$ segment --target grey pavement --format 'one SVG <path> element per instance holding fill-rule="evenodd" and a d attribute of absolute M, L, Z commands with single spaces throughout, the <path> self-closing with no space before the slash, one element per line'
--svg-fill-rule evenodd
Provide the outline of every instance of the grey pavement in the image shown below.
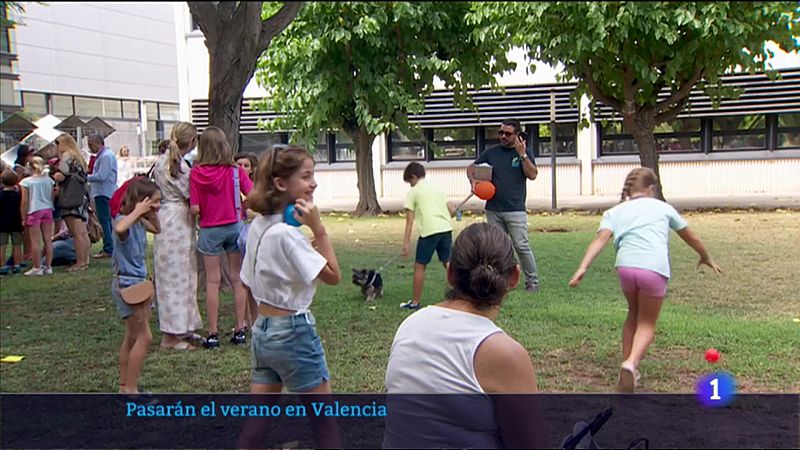
<path fill-rule="evenodd" d="M 800 192 L 795 193 L 779 194 L 714 195 L 692 196 L 668 196 L 667 201 L 677 209 L 683 211 L 714 209 L 742 209 L 765 210 L 783 209 L 800 210 Z M 559 198 L 557 202 L 557 210 L 563 211 L 572 210 L 592 212 L 605 210 L 619 203 L 619 196 L 583 196 L 581 197 L 569 197 Z M 351 211 L 355 209 L 357 201 L 320 202 L 319 207 L 321 211 Z M 551 210 L 551 198 L 528 198 L 527 205 L 529 211 L 544 211 Z M 382 208 L 385 212 L 400 212 L 403 207 L 403 199 L 392 198 L 379 200 Z M 475 212 L 482 212 L 485 202 L 474 199 L 465 204 L 464 210 L 469 210 Z"/>

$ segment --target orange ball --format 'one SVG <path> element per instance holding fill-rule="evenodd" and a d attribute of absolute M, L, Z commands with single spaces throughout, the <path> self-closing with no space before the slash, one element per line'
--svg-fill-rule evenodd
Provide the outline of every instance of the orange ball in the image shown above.
<path fill-rule="evenodd" d="M 496 191 L 496 187 L 492 182 L 488 181 L 481 181 L 476 184 L 474 190 L 475 194 L 482 200 L 489 200 L 494 197 Z"/>

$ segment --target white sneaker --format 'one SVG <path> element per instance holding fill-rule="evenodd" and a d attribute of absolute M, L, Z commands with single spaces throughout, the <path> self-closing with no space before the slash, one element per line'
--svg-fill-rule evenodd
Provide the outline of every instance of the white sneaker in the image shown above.
<path fill-rule="evenodd" d="M 44 275 L 51 275 L 53 274 L 53 270 L 51 266 L 47 266 L 43 267 L 42 271 Z"/>
<path fill-rule="evenodd" d="M 42 268 L 36 267 L 35 267 L 24 273 L 25 276 L 42 276 L 43 272 Z"/>

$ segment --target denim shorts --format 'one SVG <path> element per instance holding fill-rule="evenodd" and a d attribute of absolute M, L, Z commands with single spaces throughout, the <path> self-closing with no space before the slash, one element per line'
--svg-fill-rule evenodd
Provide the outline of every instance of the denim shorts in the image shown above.
<path fill-rule="evenodd" d="M 119 316 L 123 320 L 133 315 L 134 311 L 128 304 L 124 302 L 120 293 L 120 289 L 131 286 L 144 281 L 144 278 L 133 277 L 121 275 L 112 277 L 111 288 L 111 295 Z"/>
<path fill-rule="evenodd" d="M 253 384 L 283 384 L 289 392 L 303 392 L 315 388 L 330 378 L 320 338 L 315 329 L 315 320 L 312 314 L 308 313 L 279 317 L 274 317 L 259 315 L 252 329 L 251 356 L 252 380 Z"/>
<path fill-rule="evenodd" d="M 417 245 L 415 262 L 419 264 L 426 265 L 430 263 L 432 259 L 435 250 L 438 255 L 440 262 L 444 263 L 449 261 L 451 255 L 452 245 L 452 231 L 433 234 L 425 237 L 419 237 Z"/>
<path fill-rule="evenodd" d="M 240 250 L 237 242 L 242 224 L 241 222 L 238 222 L 214 227 L 200 228 L 197 243 L 197 250 L 202 254 L 210 256 L 216 256 L 223 253 L 239 252 Z"/>

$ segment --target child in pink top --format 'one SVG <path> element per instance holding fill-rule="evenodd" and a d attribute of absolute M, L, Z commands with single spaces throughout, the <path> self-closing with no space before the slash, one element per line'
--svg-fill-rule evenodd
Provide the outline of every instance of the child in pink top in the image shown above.
<path fill-rule="evenodd" d="M 242 261 L 242 257 L 237 241 L 242 223 L 244 207 L 242 203 L 240 193 L 247 195 L 253 186 L 248 174 L 236 165 L 233 159 L 233 155 L 223 131 L 217 127 L 211 126 L 204 131 L 200 137 L 198 147 L 198 154 L 190 174 L 190 199 L 191 213 L 199 216 L 199 231 L 197 249 L 203 256 L 206 273 L 207 312 L 209 328 L 209 333 L 205 344 L 207 348 L 215 348 L 219 347 L 218 326 L 218 316 L 220 281 L 220 256 L 223 252 L 227 254 L 230 270 L 230 280 L 234 292 L 236 324 L 231 342 L 237 345 L 244 345 L 246 341 L 244 316 L 247 293 L 239 277 Z"/>

